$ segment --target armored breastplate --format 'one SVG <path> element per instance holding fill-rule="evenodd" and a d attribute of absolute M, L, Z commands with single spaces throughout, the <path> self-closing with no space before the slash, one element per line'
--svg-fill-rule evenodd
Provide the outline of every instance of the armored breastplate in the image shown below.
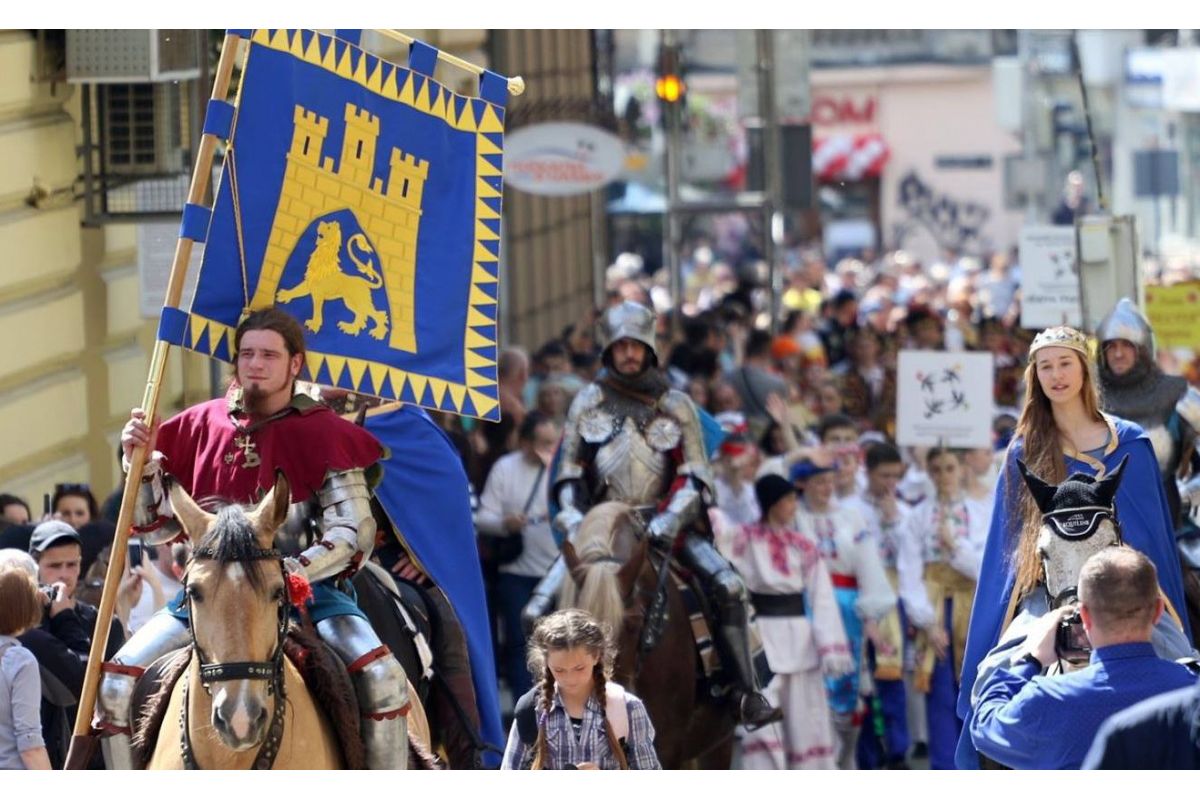
<path fill-rule="evenodd" d="M 284 556 L 297 556 L 322 537 L 321 511 L 314 497 L 306 501 L 293 503 L 289 507 L 287 516 L 283 526 L 276 532 L 275 545 Z"/>
<path fill-rule="evenodd" d="M 593 474 L 597 485 L 591 487 L 591 496 L 597 500 L 614 500 L 637 506 L 657 503 L 667 491 L 673 465 L 670 452 L 680 445 L 682 433 L 679 423 L 657 409 L 609 391 L 601 403 L 585 412 L 580 421 L 580 435 L 585 442 L 596 447 L 593 463 Z"/>

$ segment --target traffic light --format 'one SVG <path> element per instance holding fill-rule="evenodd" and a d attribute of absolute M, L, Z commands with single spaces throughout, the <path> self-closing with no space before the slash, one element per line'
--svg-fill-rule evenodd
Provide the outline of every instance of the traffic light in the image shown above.
<path fill-rule="evenodd" d="M 656 82 L 656 93 L 660 100 L 670 103 L 676 103 L 684 97 L 686 88 L 680 76 L 673 74 L 659 76 Z"/>
<path fill-rule="evenodd" d="M 659 100 L 671 106 L 685 107 L 686 101 L 686 86 L 680 67 L 679 48 L 675 45 L 665 45 L 659 48 L 659 65 L 655 88 L 656 94 Z"/>

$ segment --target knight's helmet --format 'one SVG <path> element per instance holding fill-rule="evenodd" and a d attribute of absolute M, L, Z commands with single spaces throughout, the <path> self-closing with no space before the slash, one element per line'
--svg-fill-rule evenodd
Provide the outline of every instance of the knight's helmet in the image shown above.
<path fill-rule="evenodd" d="M 619 305 L 609 308 L 602 317 L 599 327 L 599 342 L 603 348 L 602 361 L 607 365 L 611 364 L 610 351 L 612 344 L 620 339 L 627 338 L 640 342 L 646 346 L 652 365 L 657 366 L 659 362 L 656 346 L 656 316 L 653 310 L 632 301 L 624 301 Z"/>
<path fill-rule="evenodd" d="M 1129 298 L 1125 297 L 1120 299 L 1106 317 L 1102 319 L 1097 328 L 1096 334 L 1100 344 L 1100 357 L 1103 361 L 1103 347 L 1105 343 L 1119 339 L 1129 341 L 1140 351 L 1143 356 L 1153 361 L 1155 354 L 1154 333 L 1151 325 Z"/>

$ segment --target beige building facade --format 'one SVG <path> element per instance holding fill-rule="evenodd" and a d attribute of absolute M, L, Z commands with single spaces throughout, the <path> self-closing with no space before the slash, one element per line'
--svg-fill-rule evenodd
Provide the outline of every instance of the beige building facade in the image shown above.
<path fill-rule="evenodd" d="M 28 501 L 36 517 L 41 514 L 42 498 L 60 482 L 88 483 L 100 503 L 118 485 L 120 474 L 116 456 L 121 426 L 143 395 L 158 320 L 141 317 L 136 224 L 85 225 L 81 194 L 82 94 L 79 87 L 47 76 L 46 62 L 62 58 L 61 43 L 53 53 L 34 31 L 0 30 L 0 242 L 0 455 L 0 492 L 11 492 Z M 163 418 L 213 395 L 209 358 L 173 348 L 169 359 L 159 409 Z M 477 63 L 486 62 L 486 30 L 422 31 L 408 33 Z M 368 32 L 363 46 L 381 56 L 404 59 L 407 46 Z M 437 77 L 460 90 L 469 89 L 474 78 L 441 66 Z"/>
<path fill-rule="evenodd" d="M 876 133 L 890 152 L 875 188 L 877 207 L 872 210 L 884 249 L 904 248 L 928 263 L 947 248 L 974 256 L 1015 246 L 1023 214 L 1004 206 L 1004 159 L 1020 151 L 1020 141 L 997 124 L 991 64 L 961 65 L 917 64 L 879 68 L 814 69 L 811 74 L 814 140 L 840 135 L 857 136 Z"/>

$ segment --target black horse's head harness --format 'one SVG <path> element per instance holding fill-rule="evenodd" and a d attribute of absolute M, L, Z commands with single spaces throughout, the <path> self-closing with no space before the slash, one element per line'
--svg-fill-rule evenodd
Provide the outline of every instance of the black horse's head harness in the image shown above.
<path fill-rule="evenodd" d="M 289 598 L 286 590 L 278 603 L 278 622 L 275 648 L 269 661 L 212 662 L 203 651 L 196 637 L 192 593 L 185 590 L 188 612 L 188 625 L 191 645 L 199 661 L 200 680 L 205 692 L 211 697 L 211 684 L 242 679 L 268 680 L 268 696 L 276 696 L 269 732 L 254 761 L 254 769 L 270 769 L 277 755 L 282 736 L 285 709 L 283 675 L 284 647 L 289 621 Z M 189 736 L 187 686 L 185 681 L 181 718 L 182 754 L 186 769 L 199 769 L 194 757 Z M 277 562 L 282 573 L 286 575 L 281 552 L 277 549 L 252 548 L 244 558 L 229 562 L 273 560 Z M 217 560 L 216 549 L 209 547 L 193 551 L 192 560 Z"/>

